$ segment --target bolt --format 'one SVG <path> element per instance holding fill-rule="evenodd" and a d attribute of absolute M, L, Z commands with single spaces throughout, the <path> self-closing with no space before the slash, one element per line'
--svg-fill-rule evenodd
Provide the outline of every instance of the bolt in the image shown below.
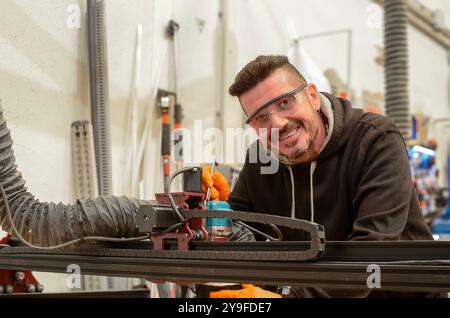
<path fill-rule="evenodd" d="M 25 273 L 23 272 L 18 271 L 20 272 L 15 272 L 15 277 L 17 281 L 22 281 L 25 277 Z"/>
<path fill-rule="evenodd" d="M 36 289 L 35 285 L 31 284 L 30 283 L 27 287 L 27 291 L 30 293 L 32 293 L 36 291 Z"/>
<path fill-rule="evenodd" d="M 8 295 L 9 294 L 13 293 L 14 290 L 12 285 L 8 284 L 9 285 L 6 285 L 5 291 Z"/>
<path fill-rule="evenodd" d="M 43 292 L 44 288 L 44 286 L 43 285 L 38 283 L 36 286 L 37 293 L 38 292 Z"/>

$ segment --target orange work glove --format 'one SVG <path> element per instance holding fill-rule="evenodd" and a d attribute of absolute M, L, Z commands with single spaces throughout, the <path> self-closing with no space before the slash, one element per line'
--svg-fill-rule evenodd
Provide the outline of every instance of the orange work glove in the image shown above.
<path fill-rule="evenodd" d="M 274 293 L 255 286 L 251 284 L 242 284 L 243 289 L 237 290 L 223 290 L 215 292 L 210 292 L 210 298 L 282 298 L 279 294 Z"/>
<path fill-rule="evenodd" d="M 210 200 L 213 201 L 218 200 L 223 201 L 227 200 L 230 192 L 230 188 L 227 180 L 219 171 L 215 170 L 213 175 L 211 175 L 212 170 L 212 166 L 208 165 L 203 167 L 202 172 L 202 190 L 206 195 L 208 187 L 211 187 L 211 193 Z"/>

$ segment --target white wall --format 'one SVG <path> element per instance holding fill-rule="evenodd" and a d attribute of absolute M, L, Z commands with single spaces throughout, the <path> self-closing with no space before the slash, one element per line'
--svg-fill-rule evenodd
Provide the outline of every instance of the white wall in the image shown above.
<path fill-rule="evenodd" d="M 368 0 L 282 0 L 132 0 L 108 0 L 106 5 L 112 146 L 113 189 L 115 194 L 124 194 L 124 169 L 128 147 L 126 128 L 130 96 L 136 24 L 143 24 L 143 41 L 140 100 L 141 130 L 146 116 L 152 116 L 152 138 L 147 152 L 148 164 L 146 183 L 146 198 L 151 197 L 154 192 L 162 190 L 162 177 L 160 157 L 160 121 L 157 111 L 153 107 L 153 86 L 151 79 L 160 58 L 170 46 L 164 30 L 169 20 L 174 19 L 180 23 L 179 39 L 180 65 L 179 75 L 180 89 L 180 100 L 185 108 L 185 126 L 191 128 L 195 119 L 204 119 L 204 127 L 242 127 L 243 119 L 239 104 L 226 93 L 237 71 L 258 54 L 286 53 L 289 43 L 284 20 L 287 15 L 293 17 L 300 36 L 340 29 L 351 29 L 353 33 L 352 66 L 352 88 L 360 95 L 363 90 L 384 91 L 383 69 L 374 60 L 376 53 L 375 45 L 383 45 L 382 29 L 373 25 L 372 1 Z M 15 151 L 18 165 L 28 183 L 29 190 L 42 200 L 74 202 L 70 145 L 70 123 L 76 120 L 90 119 L 90 107 L 86 49 L 85 20 L 80 29 L 67 28 L 68 6 L 84 2 L 76 0 L 0 0 L 0 97 L 15 144 Z M 421 111 L 435 118 L 450 117 L 447 52 L 413 28 L 410 28 L 411 106 L 413 111 Z M 347 78 L 347 57 L 346 34 L 301 41 L 305 48 L 321 69 L 335 68 L 343 79 Z M 156 86 L 172 90 L 170 54 L 163 61 L 160 81 Z M 49 291 L 65 289 L 60 281 L 48 279 L 51 275 L 42 276 Z M 426 0 L 435 8 L 443 8 L 450 22 L 450 10 L 447 0 Z M 221 26 L 228 25 L 228 31 L 223 38 Z M 222 20 L 218 14 L 221 10 L 225 14 Z M 222 54 L 225 65 L 221 68 Z M 223 98 L 223 110 L 220 104 Z"/>
<path fill-rule="evenodd" d="M 70 158 L 70 123 L 77 119 L 88 119 L 88 98 L 85 72 L 82 65 L 83 59 L 78 50 L 78 32 L 67 28 L 65 20 L 67 7 L 72 1 L 42 1 L 37 5 L 31 1 L 2 1 L 0 4 L 2 15 L 0 31 L 0 81 L 2 105 L 15 143 L 14 148 L 18 166 L 27 182 L 29 190 L 42 200 L 69 201 L 73 198 L 73 191 Z M 45 274 L 41 278 L 49 290 L 59 290 L 65 286 L 60 283 L 63 276 L 59 275 Z M 48 279 L 59 276 L 60 280 Z"/>
<path fill-rule="evenodd" d="M 0 82 L 2 105 L 15 143 L 14 147 L 18 165 L 28 183 L 29 190 L 43 201 L 74 202 L 70 145 L 70 123 L 76 120 L 90 119 L 89 85 L 87 69 L 86 22 L 83 18 L 81 29 L 69 29 L 65 23 L 70 14 L 66 10 L 70 4 L 79 4 L 83 1 L 19 0 L 2 0 L 0 4 L 2 15 L 0 30 Z M 158 167 L 160 146 L 160 120 L 157 112 L 151 109 L 153 89 L 151 82 L 152 73 L 169 42 L 164 30 L 169 20 L 174 19 L 180 23 L 180 98 L 185 108 L 185 125 L 189 127 L 195 118 L 204 118 L 209 126 L 215 125 L 217 86 L 216 49 L 218 14 L 218 1 L 198 0 L 192 3 L 186 1 L 142 0 L 108 0 L 106 6 L 112 153 L 113 187 L 114 193 L 119 195 L 123 193 L 124 166 L 128 147 L 125 131 L 130 96 L 136 24 L 143 24 L 143 36 L 140 108 L 142 116 L 141 129 L 145 118 L 149 113 L 154 117 L 153 125 L 155 152 L 148 154 Z M 52 274 L 37 274 L 44 282 L 47 291 L 58 291 L 65 290 L 64 276 Z M 170 50 L 164 61 L 158 88 L 173 89 L 169 82 L 172 77 Z M 153 169 L 157 177 L 151 176 L 150 185 L 156 191 L 162 191 L 162 169 Z M 197 19 L 204 20 L 204 28 L 199 29 Z"/>

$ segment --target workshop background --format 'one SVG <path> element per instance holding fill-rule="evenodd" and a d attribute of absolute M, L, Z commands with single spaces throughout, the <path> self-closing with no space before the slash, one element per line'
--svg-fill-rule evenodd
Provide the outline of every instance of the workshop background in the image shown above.
<path fill-rule="evenodd" d="M 138 111 L 137 122 L 139 134 L 144 132 L 147 118 L 151 118 L 144 156 L 139 195 L 151 199 L 154 193 L 163 190 L 162 162 L 160 153 L 161 135 L 160 115 L 155 108 L 155 92 L 158 88 L 173 90 L 174 86 L 171 38 L 165 32 L 170 19 L 178 22 L 178 74 L 179 98 L 184 108 L 183 126 L 191 130 L 195 120 L 201 120 L 204 128 L 244 127 L 244 118 L 237 100 L 228 96 L 228 88 L 237 72 L 249 61 L 260 54 L 286 54 L 295 43 L 295 33 L 299 36 L 298 43 L 328 80 L 335 93 L 343 94 L 352 100 L 354 106 L 384 113 L 383 11 L 379 1 L 361 0 L 117 0 L 107 0 L 105 6 L 111 151 L 112 195 L 131 194 L 127 164 L 130 148 L 130 111 L 134 95 Z M 15 144 L 14 148 L 18 166 L 27 182 L 28 189 L 42 201 L 74 203 L 76 198 L 72 154 L 72 122 L 91 119 L 86 8 L 84 0 L 0 0 L 0 99 Z M 414 144 L 423 146 L 436 161 L 438 189 L 448 187 L 448 158 L 450 154 L 450 129 L 443 119 L 450 119 L 450 2 L 446 0 L 410 0 L 408 4 L 416 21 L 409 23 L 410 111 L 414 118 L 412 127 L 419 128 L 412 139 Z M 47 292 L 70 291 L 64 274 L 36 273 Z M 130 280 L 96 278 L 96 288 L 122 288 L 131 286 Z M 135 72 L 137 24 L 142 25 L 142 41 L 139 74 Z M 424 213 L 435 211 L 424 202 Z M 421 154 L 413 155 L 412 160 L 420 158 Z"/>

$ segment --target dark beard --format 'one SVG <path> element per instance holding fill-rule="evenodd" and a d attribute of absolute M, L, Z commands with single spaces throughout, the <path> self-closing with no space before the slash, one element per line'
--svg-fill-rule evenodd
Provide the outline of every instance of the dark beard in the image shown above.
<path fill-rule="evenodd" d="M 307 149 L 301 150 L 300 149 L 295 151 L 294 152 L 294 153 L 288 156 L 287 157 L 288 160 L 293 162 L 294 160 L 299 158 L 303 156 L 304 154 L 308 152 L 311 146 L 311 144 L 309 144 Z"/>
<path fill-rule="evenodd" d="M 311 149 L 313 142 L 317 137 L 319 129 L 317 129 L 314 131 L 314 135 L 309 138 L 307 142 L 307 147 L 304 149 L 299 149 L 294 151 L 291 155 L 285 157 L 290 161 L 293 162 L 297 159 L 302 157 L 304 155 Z"/>

